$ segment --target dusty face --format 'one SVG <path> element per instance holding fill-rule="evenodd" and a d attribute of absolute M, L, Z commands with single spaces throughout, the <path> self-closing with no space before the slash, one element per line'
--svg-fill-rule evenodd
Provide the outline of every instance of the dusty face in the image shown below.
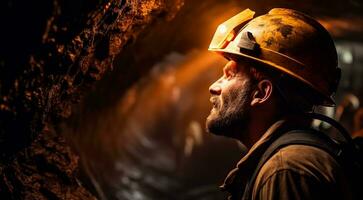
<path fill-rule="evenodd" d="M 208 132 L 218 135 L 222 135 L 235 138 L 241 138 L 241 135 L 248 127 L 250 119 L 250 105 L 252 89 L 251 81 L 245 69 L 233 61 L 229 61 L 223 69 L 223 76 L 211 85 L 209 89 L 211 96 L 210 100 L 213 105 L 213 107 L 206 121 L 206 127 Z"/>

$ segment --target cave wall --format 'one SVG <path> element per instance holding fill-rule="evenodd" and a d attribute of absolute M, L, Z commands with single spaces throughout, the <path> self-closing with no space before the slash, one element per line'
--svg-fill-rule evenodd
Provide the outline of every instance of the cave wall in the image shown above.
<path fill-rule="evenodd" d="M 170 20 L 184 3 L 178 0 L 172 1 L 155 0 L 147 1 L 128 0 L 114 1 L 82 1 L 25 1 L 10 0 L 1 2 L 1 23 L 0 86 L 0 154 L 0 195 L 1 199 L 91 199 L 95 198 L 79 181 L 76 176 L 78 165 L 78 156 L 74 153 L 65 140 L 54 128 L 58 122 L 71 114 L 71 106 L 77 103 L 82 98 L 82 94 L 104 75 L 106 71 L 112 70 L 114 57 L 121 53 L 124 47 L 134 40 L 140 32 L 158 20 Z"/>

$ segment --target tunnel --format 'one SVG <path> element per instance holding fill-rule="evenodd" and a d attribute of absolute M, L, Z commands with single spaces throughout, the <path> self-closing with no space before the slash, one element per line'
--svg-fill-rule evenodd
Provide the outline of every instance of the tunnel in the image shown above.
<path fill-rule="evenodd" d="M 228 61 L 216 54 L 208 51 L 208 46 L 218 25 L 246 8 L 254 10 L 259 16 L 276 7 L 297 9 L 316 18 L 332 35 L 338 54 L 338 64 L 342 71 L 340 85 L 335 96 L 337 106 L 333 108 L 321 107 L 318 111 L 337 120 L 354 136 L 363 136 L 363 108 L 361 104 L 363 97 L 363 3 L 357 0 L 342 1 L 334 0 L 308 1 L 266 0 L 255 1 L 219 0 L 194 1 L 190 0 L 159 0 L 83 1 L 28 1 L 8 0 L 2 2 L 1 32 L 0 77 L 0 156 L 0 199 L 49 199 L 186 200 L 198 199 L 207 200 L 226 199 L 227 195 L 218 189 L 225 177 L 246 152 L 246 146 L 232 139 L 216 136 L 206 132 L 205 121 L 211 109 L 208 87 L 222 75 L 222 68 Z M 316 122 L 316 126 L 326 130 L 332 129 L 329 125 Z"/>

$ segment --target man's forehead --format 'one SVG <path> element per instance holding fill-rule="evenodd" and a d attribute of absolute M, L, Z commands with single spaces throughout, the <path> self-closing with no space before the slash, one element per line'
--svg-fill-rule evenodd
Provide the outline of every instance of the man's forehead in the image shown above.
<path fill-rule="evenodd" d="M 249 63 L 232 60 L 229 60 L 224 67 L 224 70 L 228 69 L 233 68 L 236 70 L 241 71 L 245 71 L 249 69 L 247 68 L 251 67 L 247 64 Z"/>

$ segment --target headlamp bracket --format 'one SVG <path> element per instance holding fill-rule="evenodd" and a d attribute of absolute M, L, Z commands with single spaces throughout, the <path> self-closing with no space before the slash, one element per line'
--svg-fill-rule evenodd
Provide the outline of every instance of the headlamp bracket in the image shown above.
<path fill-rule="evenodd" d="M 241 52 L 244 52 L 246 50 L 250 52 L 258 53 L 260 49 L 260 47 L 258 43 L 256 43 L 255 38 L 254 38 L 252 33 L 248 31 L 242 33 L 238 44 L 237 45 L 240 49 Z"/>

